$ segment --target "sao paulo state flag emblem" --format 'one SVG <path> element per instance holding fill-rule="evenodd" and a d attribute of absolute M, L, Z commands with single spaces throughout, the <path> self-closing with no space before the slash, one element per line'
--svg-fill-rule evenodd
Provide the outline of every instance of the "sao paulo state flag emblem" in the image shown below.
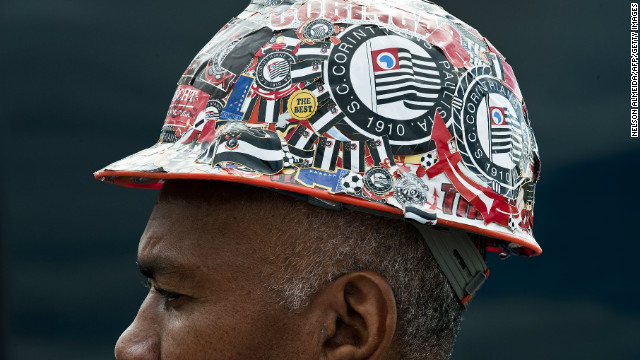
<path fill-rule="evenodd" d="M 371 57 L 373 60 L 373 68 L 374 72 L 380 72 L 399 69 L 399 57 L 397 48 L 386 48 L 388 49 L 375 50 L 371 51 Z"/>

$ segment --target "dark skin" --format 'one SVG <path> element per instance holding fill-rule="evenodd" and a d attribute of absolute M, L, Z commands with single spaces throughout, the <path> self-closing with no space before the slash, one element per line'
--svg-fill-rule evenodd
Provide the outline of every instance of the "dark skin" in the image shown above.
<path fill-rule="evenodd" d="M 115 350 L 117 359 L 193 359 L 396 359 L 393 343 L 396 323 L 395 297 L 387 281 L 374 271 L 363 271 L 346 274 L 329 283 L 311 298 L 308 306 L 295 313 L 278 304 L 274 295 L 266 289 L 264 275 L 273 271 L 278 254 L 269 254 L 271 242 L 293 241 L 273 224 L 282 224 L 281 218 L 291 224 L 296 223 L 297 212 L 289 211 L 296 200 L 280 195 L 254 201 L 234 201 L 234 191 L 255 192 L 265 191 L 223 184 L 217 193 L 199 196 L 198 185 L 186 187 L 183 182 L 166 184 L 150 218 L 139 245 L 138 261 L 141 272 L 149 278 L 151 288 L 134 321 L 119 339 Z"/>

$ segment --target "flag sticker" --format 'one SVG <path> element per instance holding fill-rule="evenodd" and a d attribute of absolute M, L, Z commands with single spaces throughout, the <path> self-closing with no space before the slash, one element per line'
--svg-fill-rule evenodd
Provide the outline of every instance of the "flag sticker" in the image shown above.
<path fill-rule="evenodd" d="M 274 100 L 260 99 L 259 109 L 258 122 L 273 123 L 277 122 L 278 118 L 280 114 L 280 110 L 281 100 Z"/>
<path fill-rule="evenodd" d="M 324 60 L 328 58 L 329 52 L 330 43 L 326 42 L 320 42 L 313 45 L 303 45 L 298 48 L 296 54 L 298 62 L 306 60 Z"/>
<path fill-rule="evenodd" d="M 315 140 L 317 139 L 317 135 L 313 131 L 302 124 L 298 124 L 298 126 L 288 135 L 284 138 L 290 146 L 298 149 L 307 150 L 312 150 Z"/>
<path fill-rule="evenodd" d="M 254 78 L 246 75 L 241 75 L 234 85 L 230 94 L 226 105 L 223 109 L 220 115 L 220 120 L 242 120 L 244 114 L 242 111 L 243 106 L 252 84 L 253 84 Z"/>
<path fill-rule="evenodd" d="M 291 79 L 290 77 L 291 82 L 296 83 L 305 81 L 309 80 L 313 80 L 322 76 L 322 70 L 321 61 L 314 60 L 312 61 L 303 61 L 294 63 L 291 67 Z"/>
<path fill-rule="evenodd" d="M 339 192 L 341 185 L 341 180 L 345 175 L 349 173 L 347 170 L 339 169 L 333 173 L 312 168 L 302 168 L 297 172 L 295 179 L 300 183 L 306 186 L 315 188 L 316 187 L 324 188 L 333 193 Z"/>
<path fill-rule="evenodd" d="M 319 105 L 322 102 L 326 99 L 330 97 L 329 90 L 328 92 L 328 88 L 321 80 L 317 80 L 315 81 L 307 84 L 305 87 L 306 90 L 310 90 L 316 98 Z"/>
<path fill-rule="evenodd" d="M 365 149 L 364 142 L 360 141 L 342 141 L 342 167 L 353 172 L 359 173 L 363 173 L 365 170 Z"/>
<path fill-rule="evenodd" d="M 376 166 L 391 166 L 395 165 L 388 138 L 384 136 L 376 139 L 370 139 L 366 141 L 367 146 L 375 167 Z"/>
<path fill-rule="evenodd" d="M 222 162 L 230 162 L 242 165 L 255 171 L 265 174 L 275 174 L 282 170 L 284 165 L 283 159 L 284 155 L 279 137 L 276 133 L 268 130 L 264 130 L 248 128 L 242 123 L 234 123 L 232 127 L 230 124 L 220 130 L 220 134 L 217 136 L 218 142 L 212 162 L 212 166 Z"/>
<path fill-rule="evenodd" d="M 329 100 L 309 119 L 309 121 L 314 129 L 321 135 L 323 134 L 344 118 L 345 115 L 338 109 L 335 103 L 331 100 Z"/>
<path fill-rule="evenodd" d="M 338 141 L 325 137 L 321 137 L 318 143 L 316 150 L 313 165 L 314 169 L 315 168 L 331 171 L 335 170 L 340 146 Z"/>

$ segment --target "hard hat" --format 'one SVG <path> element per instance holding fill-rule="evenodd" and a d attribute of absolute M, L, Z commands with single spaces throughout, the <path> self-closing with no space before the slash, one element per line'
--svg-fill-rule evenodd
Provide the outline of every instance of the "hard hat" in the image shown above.
<path fill-rule="evenodd" d="M 506 254 L 537 255 L 542 251 L 532 235 L 534 193 L 540 167 L 538 151 L 523 98 L 512 69 L 502 55 L 477 31 L 428 1 L 316 0 L 254 0 L 245 10 L 221 29 L 197 55 L 180 78 L 156 144 L 95 172 L 95 178 L 131 187 L 160 188 L 166 179 L 209 179 L 244 183 L 306 195 L 321 203 L 394 214 L 423 223 L 442 225 L 482 235 L 486 249 Z"/>

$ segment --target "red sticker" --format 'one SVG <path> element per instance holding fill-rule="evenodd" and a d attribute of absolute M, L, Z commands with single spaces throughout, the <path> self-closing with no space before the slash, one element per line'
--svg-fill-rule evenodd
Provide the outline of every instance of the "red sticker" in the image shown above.
<path fill-rule="evenodd" d="M 171 102 L 164 124 L 174 126 L 176 131 L 176 135 L 184 133 L 188 128 L 190 126 L 194 124 L 199 113 L 205 109 L 209 96 L 208 94 L 196 88 L 189 85 L 180 85 L 177 89 Z"/>

